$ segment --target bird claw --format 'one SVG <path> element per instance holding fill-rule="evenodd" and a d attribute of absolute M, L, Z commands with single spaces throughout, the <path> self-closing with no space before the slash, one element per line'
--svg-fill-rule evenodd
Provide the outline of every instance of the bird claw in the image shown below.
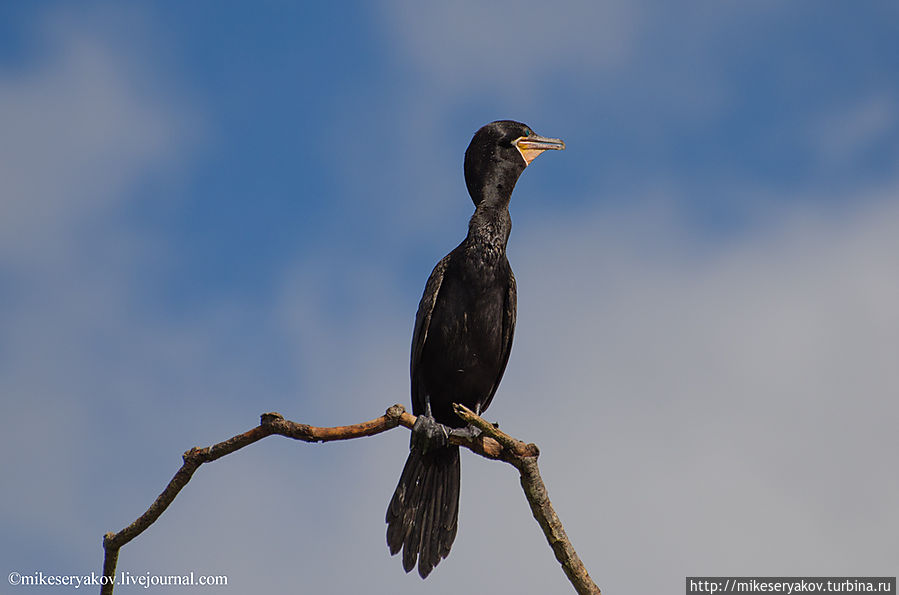
<path fill-rule="evenodd" d="M 478 438 L 482 433 L 480 429 L 470 425 L 464 428 L 458 428 L 450 430 L 450 435 L 460 438 L 464 440 L 468 440 L 472 441 Z"/>
<path fill-rule="evenodd" d="M 438 422 L 431 416 L 423 414 L 418 416 L 412 430 L 411 442 L 411 447 L 420 449 L 423 455 L 433 448 L 443 448 L 449 446 L 449 432 L 446 427 Z"/>

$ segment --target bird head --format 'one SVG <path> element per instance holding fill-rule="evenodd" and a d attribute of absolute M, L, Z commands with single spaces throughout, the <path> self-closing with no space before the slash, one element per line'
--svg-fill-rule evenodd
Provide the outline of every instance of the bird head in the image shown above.
<path fill-rule="evenodd" d="M 490 122 L 476 132 L 465 154 L 464 172 L 467 187 L 476 206 L 486 201 L 492 203 L 508 205 L 512 190 L 518 178 L 527 166 L 542 152 L 548 150 L 561 150 L 566 147 L 561 139 L 548 138 L 537 135 L 525 124 L 509 120 Z"/>

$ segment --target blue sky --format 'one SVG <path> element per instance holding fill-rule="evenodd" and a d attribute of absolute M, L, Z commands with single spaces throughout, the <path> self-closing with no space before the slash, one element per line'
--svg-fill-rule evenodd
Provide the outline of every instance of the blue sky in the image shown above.
<path fill-rule="evenodd" d="M 509 255 L 519 283 L 519 322 L 509 368 L 488 416 L 513 434 L 541 445 L 541 467 L 558 511 L 596 583 L 610 593 L 675 592 L 686 575 L 893 575 L 899 547 L 899 479 L 895 472 L 899 385 L 899 8 L 894 4 L 587 2 L 417 3 L 399 1 L 311 6 L 272 2 L 117 3 L 7 2 L 0 9 L 0 455 L 5 481 L 0 500 L 0 558 L 6 571 L 81 574 L 100 570 L 102 533 L 127 525 L 145 509 L 178 467 L 182 451 L 248 430 L 265 410 L 322 426 L 374 418 L 394 402 L 408 403 L 408 351 L 415 308 L 431 266 L 462 239 L 472 207 L 462 179 L 462 155 L 474 131 L 487 121 L 511 117 L 567 142 L 567 151 L 543 156 L 522 176 L 513 200 Z M 479 584 L 503 592 L 565 592 L 569 588 L 523 501 L 513 469 L 464 456 L 460 530 L 452 553 L 426 582 L 404 574 L 384 545 L 384 511 L 404 461 L 408 434 L 399 430 L 356 443 L 310 446 L 272 438 L 202 469 L 156 525 L 121 551 L 119 569 L 131 572 L 228 574 L 232 591 L 442 593 Z"/>

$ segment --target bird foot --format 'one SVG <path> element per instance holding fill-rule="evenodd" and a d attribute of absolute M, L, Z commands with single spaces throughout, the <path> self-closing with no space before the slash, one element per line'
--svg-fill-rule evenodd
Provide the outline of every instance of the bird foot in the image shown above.
<path fill-rule="evenodd" d="M 482 432 L 479 428 L 470 425 L 464 428 L 456 428 L 451 430 L 450 433 L 451 436 L 455 436 L 463 439 L 472 441 L 476 439 L 480 436 Z"/>
<path fill-rule="evenodd" d="M 439 423 L 431 416 L 425 414 L 417 415 L 416 421 L 412 428 L 411 447 L 420 449 L 423 455 L 433 448 L 443 448 L 449 445 L 449 432 L 445 426 Z"/>

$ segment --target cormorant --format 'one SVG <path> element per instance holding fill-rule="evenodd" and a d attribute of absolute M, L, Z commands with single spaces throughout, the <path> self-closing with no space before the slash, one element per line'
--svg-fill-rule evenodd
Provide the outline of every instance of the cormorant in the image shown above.
<path fill-rule="evenodd" d="M 543 151 L 565 149 L 564 141 L 538 136 L 527 125 L 512 121 L 495 121 L 477 130 L 465 154 L 464 172 L 467 189 L 476 207 L 465 240 L 437 264 L 428 279 L 417 313 L 413 332 L 410 370 L 413 413 L 418 417 L 410 442 L 410 452 L 386 514 L 388 546 L 392 555 L 403 549 L 403 567 L 408 573 L 417 565 L 422 579 L 449 553 L 457 528 L 460 470 L 459 447 L 448 444 L 446 427 L 461 428 L 466 424 L 452 412 L 452 403 L 460 403 L 479 414 L 487 409 L 499 385 L 509 357 L 516 318 L 516 283 L 505 253 L 512 224 L 508 208 L 515 182 L 533 159 Z"/>

